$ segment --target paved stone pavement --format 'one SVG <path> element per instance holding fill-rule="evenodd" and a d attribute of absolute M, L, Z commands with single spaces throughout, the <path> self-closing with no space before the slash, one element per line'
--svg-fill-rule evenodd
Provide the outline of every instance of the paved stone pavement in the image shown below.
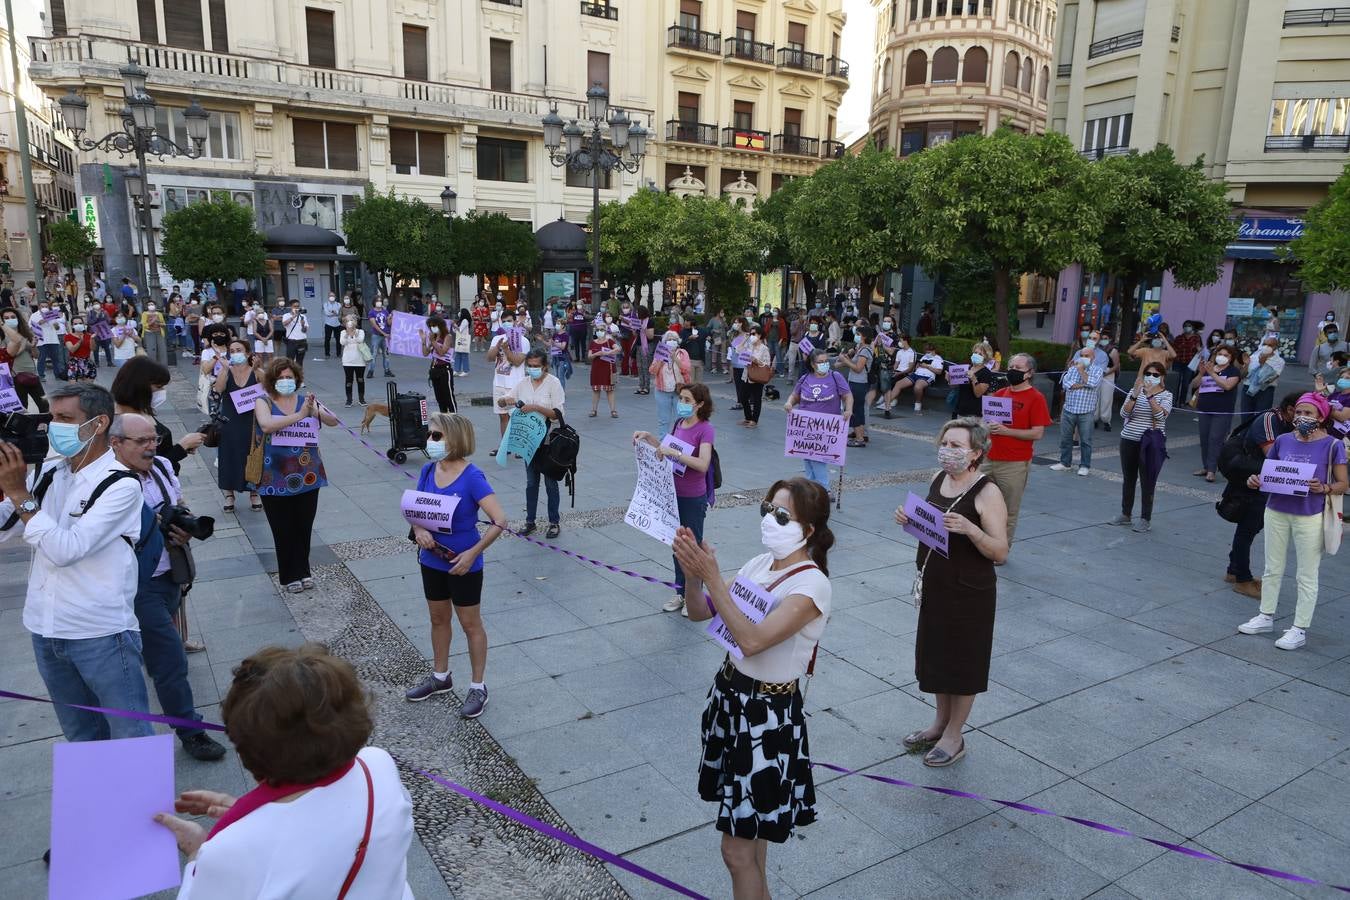
<path fill-rule="evenodd" d="M 1087 479 L 1048 472 L 1059 445 L 1054 427 L 1041 444 L 1011 561 L 1001 571 L 991 690 L 974 704 L 966 759 L 949 770 L 928 770 L 899 746 L 900 736 L 930 720 L 931 708 L 912 676 L 914 544 L 890 519 L 906 490 L 923 491 L 934 467 L 931 437 L 947 414 L 932 407 L 925 416 L 875 422 L 871 447 L 851 453 L 831 567 L 835 606 L 807 698 L 813 757 L 852 768 L 1039 806 L 1315 878 L 1350 884 L 1350 569 L 1345 554 L 1323 563 L 1318 615 L 1306 649 L 1290 654 L 1234 631 L 1255 606 L 1221 582 L 1231 528 L 1212 512 L 1218 490 L 1188 475 L 1198 460 L 1193 414 L 1177 411 L 1150 536 L 1106 526 L 1120 500 L 1114 436 L 1096 432 L 1098 466 Z M 397 696 L 431 653 L 424 601 L 395 496 L 409 483 L 391 464 L 342 432 L 325 431 L 322 447 L 331 485 L 322 492 L 314 558 L 321 591 L 292 598 L 276 592 L 270 536 L 261 512 L 220 516 L 216 536 L 198 549 L 201 577 L 190 606 L 209 651 L 192 657 L 192 683 L 204 716 L 215 719 L 232 664 L 261 645 L 320 638 L 354 661 L 376 698 L 378 742 L 402 758 L 419 825 L 408 868 L 417 897 L 658 896 L 664 890 L 523 832 L 414 774 L 422 766 L 547 819 L 709 896 L 729 895 L 709 806 L 695 796 L 699 712 L 720 653 L 694 624 L 659 610 L 667 590 L 580 564 L 507 536 L 488 552 L 485 598 L 491 704 L 476 724 L 457 719 L 458 696 L 411 706 Z M 1035 896 L 1051 897 L 1268 896 L 1328 893 L 1165 852 L 1152 845 L 976 801 L 911 791 L 820 771 L 817 779 L 821 820 L 768 856 L 774 897 Z M 630 431 L 656 427 L 653 404 L 621 384 L 620 419 L 588 419 L 584 366 L 567 393 L 584 446 L 575 510 L 565 503 L 560 546 L 665 579 L 672 576 L 666 548 L 620 522 L 631 488 Z M 60 733 L 48 708 L 4 700 L 0 705 L 0 874 L 10 897 L 43 896 L 51 745 Z M 782 457 L 781 405 L 768 403 L 758 432 L 735 428 L 729 386 L 713 378 L 725 485 L 707 531 L 730 569 L 759 550 L 754 504 L 772 479 L 798 471 Z M 0 687 L 43 694 L 20 618 L 27 562 L 19 548 L 0 549 Z M 485 455 L 497 432 L 490 409 L 472 406 L 483 447 L 477 456 L 514 522 L 523 521 L 523 474 L 518 461 L 503 469 Z M 217 764 L 197 764 L 178 752 L 178 785 L 243 791 L 248 781 L 234 754 Z M 185 467 L 190 502 L 200 512 L 219 511 L 208 450 Z M 361 410 L 341 408 L 340 368 L 310 355 L 309 384 L 355 423 Z M 188 367 L 182 366 L 166 423 L 196 426 Z M 426 390 L 418 361 L 398 359 L 401 387 Z M 486 393 L 487 369 L 477 357 L 460 395 Z M 469 667 L 458 637 L 453 663 L 462 683 Z M 383 447 L 388 426 L 379 418 L 370 442 Z M 1291 585 L 1286 588 L 1281 627 L 1292 613 Z"/>

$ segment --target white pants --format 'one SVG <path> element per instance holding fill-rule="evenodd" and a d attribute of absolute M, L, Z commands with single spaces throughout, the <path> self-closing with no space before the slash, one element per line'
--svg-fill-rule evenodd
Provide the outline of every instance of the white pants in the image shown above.
<path fill-rule="evenodd" d="M 1296 579 L 1297 591 L 1294 626 L 1305 629 L 1310 627 L 1318 596 L 1318 574 L 1324 547 L 1322 515 L 1295 515 L 1267 508 L 1264 517 L 1264 532 L 1265 560 L 1261 591 L 1260 613 L 1273 616 L 1277 610 L 1282 581 L 1291 542 L 1297 557 Z"/>
<path fill-rule="evenodd" d="M 1096 420 L 1110 425 L 1113 417 L 1113 406 L 1115 391 L 1116 375 L 1103 375 L 1098 386 L 1098 391 Z"/>

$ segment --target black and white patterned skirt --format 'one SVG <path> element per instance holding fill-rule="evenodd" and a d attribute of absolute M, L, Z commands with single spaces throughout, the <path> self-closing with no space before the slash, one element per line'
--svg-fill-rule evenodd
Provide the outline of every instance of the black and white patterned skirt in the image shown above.
<path fill-rule="evenodd" d="M 808 825 L 816 820 L 815 795 L 801 693 L 768 695 L 738 691 L 748 679 L 739 673 L 731 680 L 720 670 L 714 681 L 702 719 L 703 756 L 700 767 L 698 788 L 702 800 L 719 803 L 716 829 L 739 838 L 786 842 L 794 827 Z"/>

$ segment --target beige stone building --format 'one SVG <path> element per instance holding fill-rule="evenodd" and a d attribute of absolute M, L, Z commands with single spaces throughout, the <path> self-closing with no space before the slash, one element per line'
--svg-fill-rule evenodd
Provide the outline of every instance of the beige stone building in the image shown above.
<path fill-rule="evenodd" d="M 870 121 L 871 141 L 905 155 L 969 134 L 989 134 L 1005 121 L 1015 128 L 1030 133 L 1042 133 L 1046 128 L 1052 42 L 1056 27 L 1057 3 L 1053 0 L 872 0 L 877 15 L 876 60 Z"/>
<path fill-rule="evenodd" d="M 1302 213 L 1323 197 L 1350 157 L 1350 7 L 1315 0 L 1061 0 L 1051 127 L 1068 135 L 1089 159 L 1167 143 L 1183 162 L 1202 157 L 1209 176 L 1225 181 L 1243 227 L 1215 283 L 1198 292 L 1177 289 L 1167 273 L 1157 273 L 1136 302 L 1176 323 L 1186 318 L 1203 321 L 1207 327 L 1233 327 L 1253 338 L 1268 328 L 1281 332 L 1286 356 L 1305 357 L 1316 338 L 1316 324 L 1333 305 L 1333 297 L 1303 292 L 1291 265 L 1278 258 L 1278 247 L 1300 233 Z M 1068 271 L 1059 282 L 1070 315 L 1057 315 L 1056 334 L 1069 336 L 1078 320 L 1094 320 L 1119 301 L 1111 274 Z M 1335 311 L 1343 320 L 1347 311 L 1342 297 Z"/>

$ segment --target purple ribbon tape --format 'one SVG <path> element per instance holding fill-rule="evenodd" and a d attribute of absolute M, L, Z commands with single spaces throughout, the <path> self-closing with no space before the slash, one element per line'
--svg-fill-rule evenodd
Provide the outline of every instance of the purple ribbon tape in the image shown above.
<path fill-rule="evenodd" d="M 67 706 L 101 714 L 153 723 L 163 724 L 171 727 L 195 730 L 208 730 L 224 732 L 225 726 L 200 720 L 191 720 L 149 713 L 77 704 L 64 703 L 30 695 L 0 690 L 0 698 L 5 698 Z"/>

